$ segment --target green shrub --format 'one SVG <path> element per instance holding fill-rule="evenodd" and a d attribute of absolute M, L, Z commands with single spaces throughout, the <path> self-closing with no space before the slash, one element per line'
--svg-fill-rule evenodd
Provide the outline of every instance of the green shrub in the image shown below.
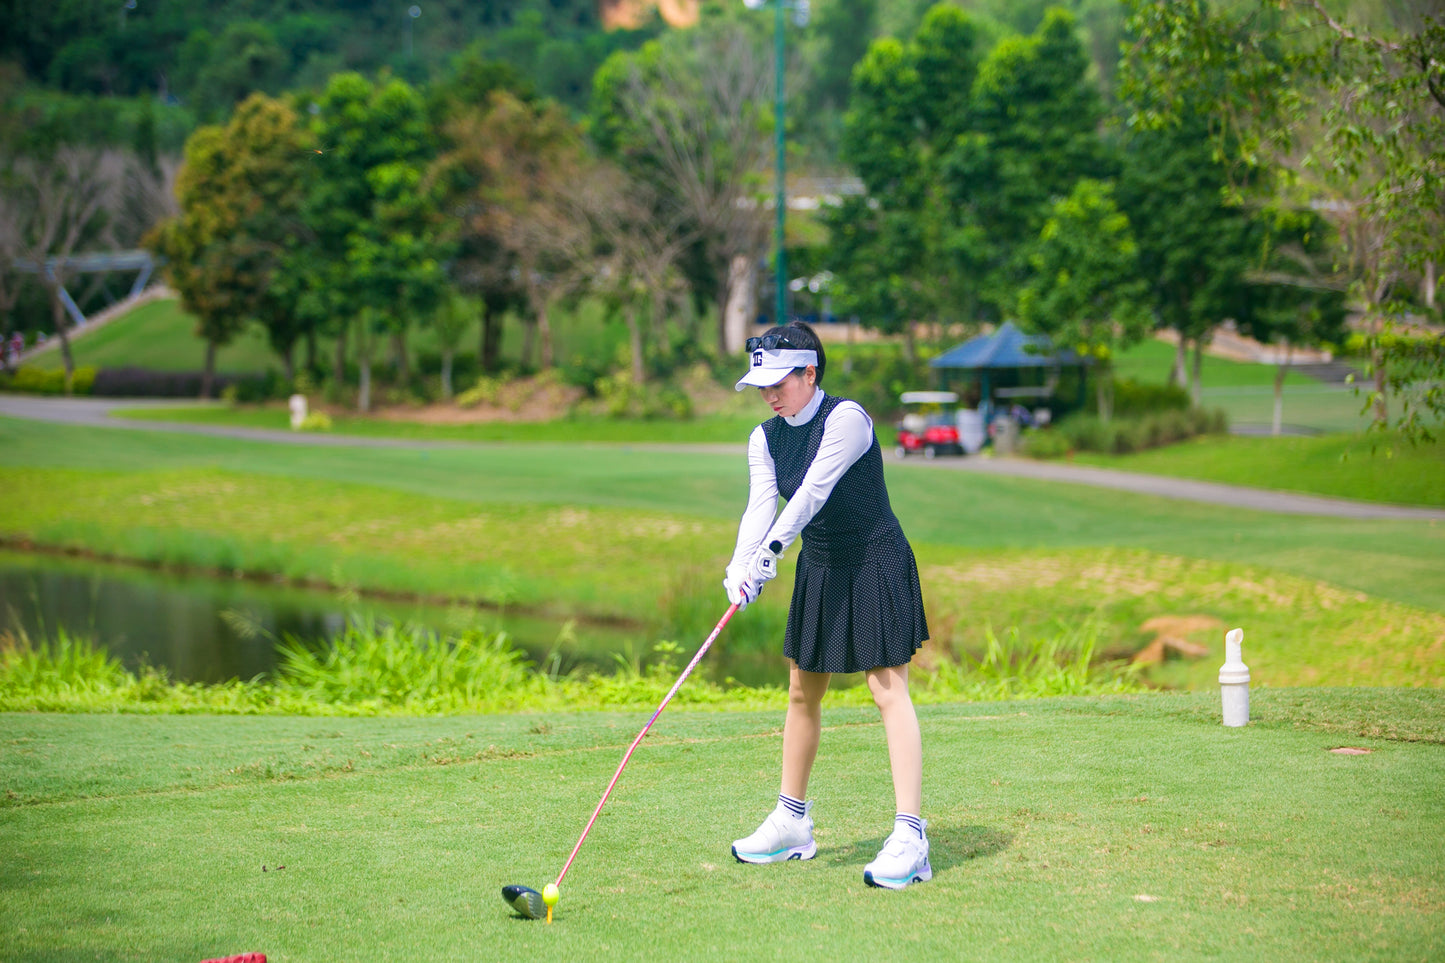
<path fill-rule="evenodd" d="M 49 370 L 30 366 L 22 366 L 14 374 L 7 376 L 2 386 L 13 391 L 25 393 L 47 395 L 61 395 L 65 393 L 65 375 L 62 369 Z M 90 395 L 96 378 L 96 369 L 91 366 L 82 366 L 74 369 L 72 380 L 72 390 L 75 395 Z"/>
<path fill-rule="evenodd" d="M 1145 426 L 1141 421 L 1113 419 L 1106 427 L 1112 436 L 1109 450 L 1116 454 L 1126 454 L 1141 450 L 1145 447 L 1144 442 L 1146 435 Z"/>
<path fill-rule="evenodd" d="M 1221 409 L 1176 409 L 1170 408 L 1144 416 L 1125 418 L 1115 418 L 1106 424 L 1093 415 L 1076 415 L 1063 420 L 1054 430 L 1065 442 L 1035 441 L 1025 434 L 1024 453 L 1034 457 L 1055 457 L 1069 449 L 1117 454 L 1125 454 L 1168 445 L 1202 434 L 1227 432 L 1227 418 Z"/>
<path fill-rule="evenodd" d="M 1087 451 L 1108 451 L 1112 449 L 1112 435 L 1107 426 L 1094 415 L 1077 415 L 1066 419 L 1057 426 L 1057 430 L 1067 439 L 1072 449 Z"/>
<path fill-rule="evenodd" d="M 1187 410 L 1165 410 L 1145 418 L 1145 447 L 1159 447 L 1183 440 L 1196 433 L 1193 429 L 1191 418 Z"/>
<path fill-rule="evenodd" d="M 455 400 L 458 406 L 465 408 L 473 408 L 482 403 L 493 405 L 497 404 L 501 396 L 503 382 L 499 379 L 483 375 L 474 386 L 456 395 Z"/>
<path fill-rule="evenodd" d="M 1061 431 L 1046 429 L 1032 428 L 1026 430 L 1021 436 L 1020 449 L 1025 456 L 1041 459 L 1050 459 L 1064 457 L 1073 449 L 1068 437 Z"/>
<path fill-rule="evenodd" d="M 1163 384 L 1144 384 L 1128 379 L 1115 379 L 1113 384 L 1114 400 L 1113 415 L 1118 418 L 1142 417 L 1149 414 L 1166 411 L 1183 411 L 1190 409 L 1191 401 L 1187 392 L 1182 386 Z M 1097 393 L 1089 410 L 1097 411 Z"/>
<path fill-rule="evenodd" d="M 597 378 L 592 389 L 602 406 L 606 414 L 612 417 L 626 417 L 630 412 L 640 390 L 627 372 L 619 371 Z"/>
<path fill-rule="evenodd" d="M 687 393 L 668 383 L 648 382 L 640 385 L 634 382 L 629 371 L 619 370 L 597 379 L 593 385 L 593 392 L 607 415 L 614 418 L 689 419 L 693 414 L 692 399 Z"/>

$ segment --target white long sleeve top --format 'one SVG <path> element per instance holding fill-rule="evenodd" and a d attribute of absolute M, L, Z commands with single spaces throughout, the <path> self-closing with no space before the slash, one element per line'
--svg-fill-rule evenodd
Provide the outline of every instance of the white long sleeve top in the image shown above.
<path fill-rule="evenodd" d="M 750 477 L 749 499 L 741 520 L 734 553 L 727 569 L 727 576 L 734 578 L 745 577 L 760 546 L 778 541 L 786 549 L 825 503 L 839 479 L 871 447 L 874 437 L 872 420 L 857 402 L 845 400 L 834 407 L 827 417 L 818 451 L 793 497 L 779 514 L 776 469 L 761 424 L 750 434 L 748 454 Z M 787 423 L 795 427 L 806 424 L 814 418 L 825 397 L 824 391 L 819 387 L 810 402 L 795 416 L 784 416 Z"/>

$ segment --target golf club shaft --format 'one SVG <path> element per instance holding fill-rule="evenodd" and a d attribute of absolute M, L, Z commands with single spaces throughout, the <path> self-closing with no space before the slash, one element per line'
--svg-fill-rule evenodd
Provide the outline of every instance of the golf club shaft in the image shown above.
<path fill-rule="evenodd" d="M 702 658 L 738 609 L 738 604 L 732 604 L 700 647 L 628 749 L 555 882 L 559 889 L 576 856 L 633 753 L 661 713 Z"/>

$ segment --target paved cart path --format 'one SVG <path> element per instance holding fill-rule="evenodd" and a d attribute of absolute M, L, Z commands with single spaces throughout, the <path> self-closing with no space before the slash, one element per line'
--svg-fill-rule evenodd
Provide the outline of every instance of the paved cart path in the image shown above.
<path fill-rule="evenodd" d="M 1142 494 L 1280 513 L 1362 519 L 1445 520 L 1445 509 L 1389 505 L 1120 471 L 1017 458 L 973 457 L 910 461 L 909 469 L 972 471 L 1107 488 Z M 479 444 L 510 444 L 380 438 L 115 418 L 110 413 L 118 409 L 145 407 L 176 407 L 176 399 L 136 400 L 77 398 L 66 399 L 0 394 L 0 416 L 126 430 L 169 431 L 255 441 L 323 446 L 425 449 L 473 447 Z M 608 444 L 607 446 L 720 453 L 743 453 L 745 445 Z"/>

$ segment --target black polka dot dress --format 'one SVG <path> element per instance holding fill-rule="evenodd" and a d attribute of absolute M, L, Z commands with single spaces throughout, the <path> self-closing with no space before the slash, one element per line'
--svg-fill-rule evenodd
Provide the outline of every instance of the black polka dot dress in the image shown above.
<path fill-rule="evenodd" d="M 820 509 L 803 528 L 783 653 L 806 672 L 848 673 L 907 664 L 928 635 L 916 560 L 891 507 L 884 480 L 881 448 L 875 436 L 866 452 L 843 473 Z M 810 422 L 794 427 L 778 415 L 763 424 L 764 437 L 775 466 L 779 494 L 791 500 L 819 450 L 828 414 L 844 399 L 828 395 Z"/>

